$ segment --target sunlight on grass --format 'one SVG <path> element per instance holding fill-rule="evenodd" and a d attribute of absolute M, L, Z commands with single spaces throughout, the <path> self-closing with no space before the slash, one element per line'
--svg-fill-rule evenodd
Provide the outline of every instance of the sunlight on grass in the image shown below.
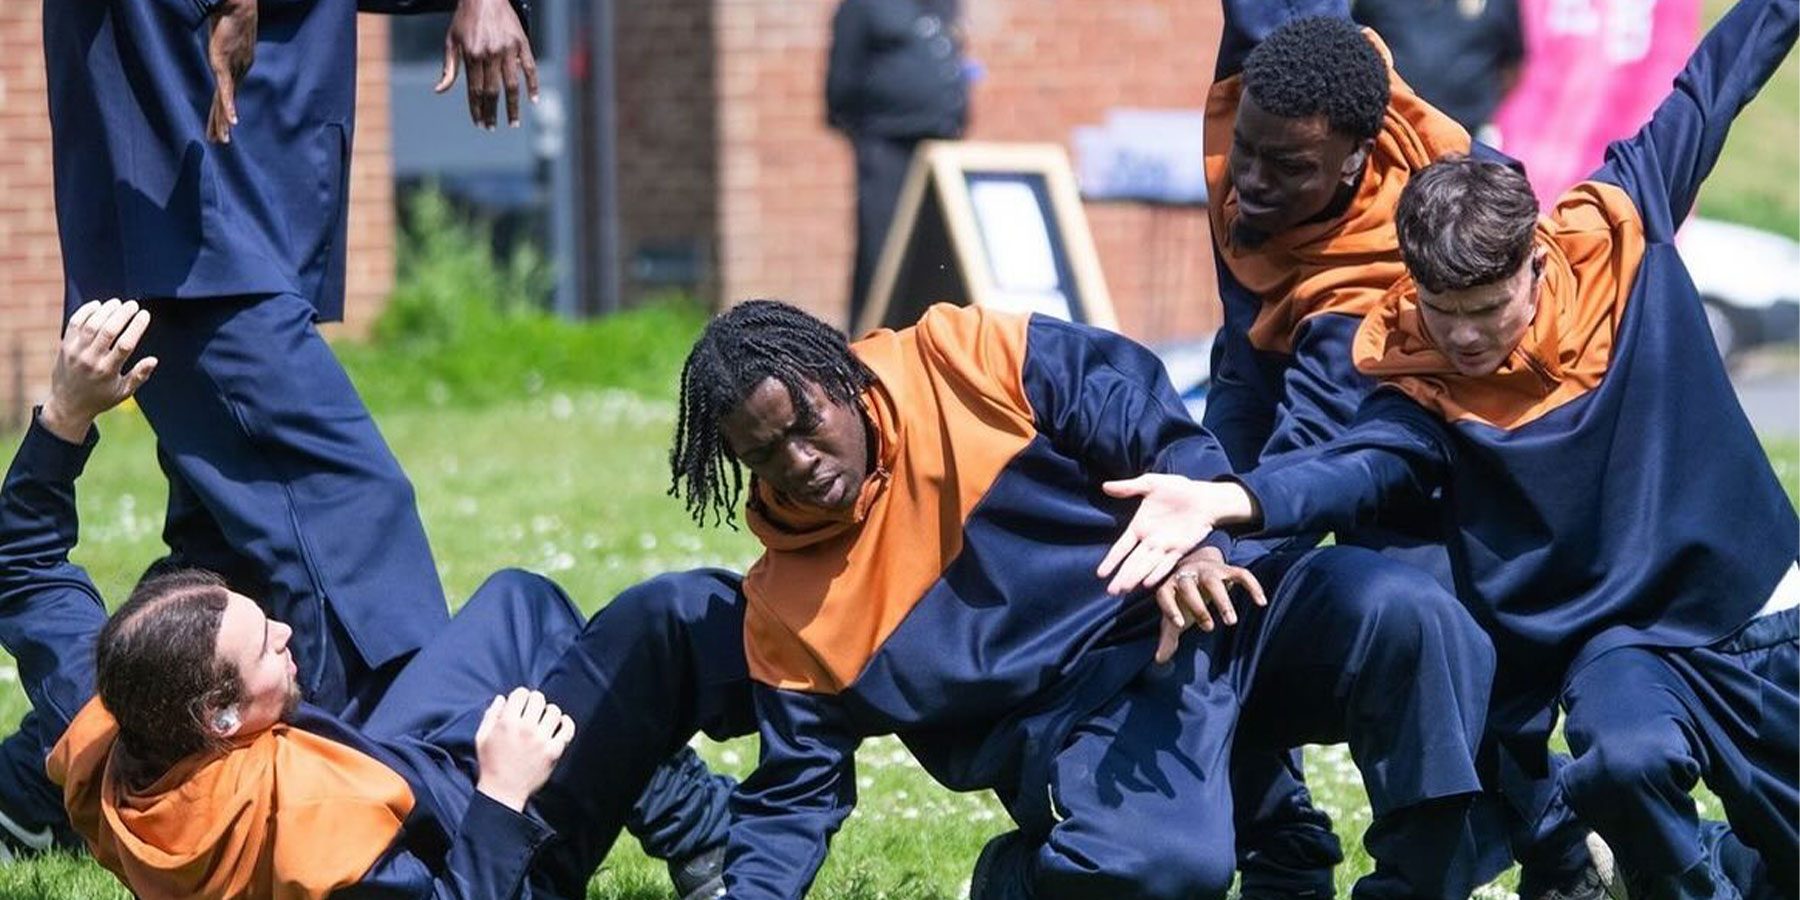
<path fill-rule="evenodd" d="M 382 428 L 418 488 L 420 504 L 452 603 L 460 603 L 492 570 L 513 564 L 546 572 L 565 585 L 585 611 L 597 609 L 620 589 L 660 572 L 710 565 L 741 568 L 753 558 L 756 545 L 745 532 L 694 528 L 667 489 L 666 455 L 673 405 L 620 390 L 551 393 L 514 405 L 475 410 L 449 408 L 390 411 L 381 415 Z M 860 806 L 838 838 L 814 895 L 823 898 L 956 898 L 965 890 L 969 868 L 985 839 L 1011 826 L 997 803 L 985 794 L 955 794 L 933 784 L 895 739 L 867 742 L 858 758 Z M 148 429 L 136 413 L 120 412 L 102 420 L 103 440 L 79 487 L 84 531 L 76 559 L 90 568 L 105 594 L 116 602 L 160 549 L 159 532 L 165 491 Z M 1308 770 L 1315 799 L 1336 821 L 1349 860 L 1338 872 L 1341 893 L 1371 867 L 1359 838 L 1369 819 L 1366 797 L 1345 747 L 1308 748 Z M 0 898 L 124 896 L 99 869 L 83 861 L 59 858 L 0 869 Z M 627 838 L 593 882 L 589 896 L 611 900 L 644 900 L 668 896 L 662 864 L 646 858 Z M 699 743 L 704 756 L 722 770 L 744 775 L 755 761 L 755 741 L 746 739 L 728 744 Z M 1790 494 L 1800 488 L 1800 444 L 1771 444 L 1771 456 Z M 0 718 L 15 723 L 25 704 L 15 682 L 0 686 Z M 1509 891 L 1515 877 L 1510 872 L 1495 889 Z"/>

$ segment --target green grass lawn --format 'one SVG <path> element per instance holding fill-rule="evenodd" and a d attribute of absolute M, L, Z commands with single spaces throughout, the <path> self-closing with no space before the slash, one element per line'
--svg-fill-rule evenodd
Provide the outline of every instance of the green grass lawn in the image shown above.
<path fill-rule="evenodd" d="M 622 588 L 652 574 L 703 565 L 744 566 L 754 555 L 753 541 L 743 532 L 695 529 L 666 491 L 666 446 L 674 420 L 671 402 L 617 389 L 541 390 L 515 403 L 469 407 L 425 405 L 381 411 L 380 424 L 413 479 L 447 590 L 457 604 L 493 569 L 517 565 L 548 573 L 560 581 L 586 610 L 596 609 Z M 984 795 L 955 795 L 931 783 L 895 740 L 869 741 L 859 756 L 860 807 L 837 840 L 815 895 L 826 898 L 952 898 L 960 895 L 975 855 L 984 840 L 1007 826 L 999 806 Z M 101 425 L 104 437 L 80 486 L 83 533 L 78 555 L 108 598 L 121 598 L 144 565 L 160 553 L 159 528 L 165 489 L 153 459 L 153 437 L 135 411 L 109 413 Z M 1308 764 L 1317 801 L 1337 822 L 1351 859 L 1339 872 L 1342 890 L 1369 867 L 1358 841 L 1369 811 L 1354 768 L 1344 747 L 1311 748 Z M 0 869 L 0 898 L 125 896 L 102 871 L 85 862 L 59 859 Z M 630 846 L 622 846 L 593 883 L 592 897 L 655 898 L 668 893 L 661 869 Z M 756 757 L 753 739 L 701 748 L 720 769 L 743 774 Z M 1771 449 L 1791 492 L 1800 468 L 1800 447 L 1789 445 Z M 0 688 L 0 717 L 11 723 L 25 708 L 16 684 Z M 363 365 L 360 378 L 403 377 Z"/>
<path fill-rule="evenodd" d="M 1739 115 L 1718 164 L 1700 193 L 1699 212 L 1703 216 L 1751 225 L 1800 240 L 1800 57 L 1792 53 L 1750 105 Z M 1733 0 L 1706 0 L 1703 19 L 1708 25 L 1729 10 Z"/>

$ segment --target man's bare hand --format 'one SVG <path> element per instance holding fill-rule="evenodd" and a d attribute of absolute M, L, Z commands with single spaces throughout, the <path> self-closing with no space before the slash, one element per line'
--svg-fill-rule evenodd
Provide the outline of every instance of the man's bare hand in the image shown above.
<path fill-rule="evenodd" d="M 496 696 L 485 713 L 475 738 L 479 773 L 476 789 L 515 811 L 523 811 L 526 802 L 547 780 L 575 734 L 575 723 L 540 692 L 519 686 L 506 696 Z"/>
<path fill-rule="evenodd" d="M 220 0 L 211 16 L 211 30 L 208 43 L 208 62 L 215 80 L 215 91 L 207 126 L 207 139 L 217 143 L 230 143 L 231 127 L 237 125 L 236 90 L 254 61 L 258 24 L 257 0 Z"/>
<path fill-rule="evenodd" d="M 499 97 L 504 90 L 509 125 L 516 128 L 520 123 L 520 72 L 532 103 L 538 102 L 539 92 L 536 64 L 524 27 L 508 0 L 460 0 L 445 39 L 445 56 L 442 77 L 433 90 L 440 94 L 449 90 L 456 80 L 459 61 L 464 69 L 471 119 L 476 127 L 491 130 L 495 127 Z"/>
<path fill-rule="evenodd" d="M 1249 570 L 1227 564 L 1221 552 L 1212 547 L 1200 547 L 1183 557 L 1174 568 L 1173 574 L 1159 585 L 1154 596 L 1164 615 L 1163 626 L 1154 660 L 1160 664 L 1172 658 L 1182 633 L 1190 626 L 1210 633 L 1215 627 L 1215 619 L 1227 626 L 1236 625 L 1237 617 L 1231 595 L 1232 588 L 1241 588 L 1258 607 L 1268 603 L 1260 584 Z"/>
<path fill-rule="evenodd" d="M 1103 579 L 1110 577 L 1107 591 L 1116 596 L 1161 583 L 1174 569 L 1179 560 L 1198 545 L 1217 525 L 1248 521 L 1255 509 L 1249 494 L 1239 484 L 1194 481 L 1177 475 L 1150 473 L 1126 480 L 1104 482 L 1102 487 L 1106 495 L 1117 498 L 1140 498 L 1139 506 L 1124 531 L 1105 556 L 1096 574 Z"/>
<path fill-rule="evenodd" d="M 51 376 L 51 394 L 39 413 L 39 424 L 69 443 L 82 443 L 97 416 L 128 398 L 149 378 L 158 361 L 152 356 L 140 360 L 128 371 L 123 370 L 149 325 L 150 315 L 135 302 L 114 300 L 90 302 L 79 308 L 68 321 Z"/>

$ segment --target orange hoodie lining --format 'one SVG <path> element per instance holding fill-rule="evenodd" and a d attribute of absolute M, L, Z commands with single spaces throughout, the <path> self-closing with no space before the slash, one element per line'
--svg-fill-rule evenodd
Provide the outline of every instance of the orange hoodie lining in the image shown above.
<path fill-rule="evenodd" d="M 878 331 L 852 347 L 879 379 L 863 399 L 878 443 L 881 468 L 866 482 L 854 515 L 831 517 L 791 504 L 762 485 L 746 517 L 767 550 L 746 575 L 746 655 L 754 679 L 784 689 L 836 694 L 851 684 L 962 549 L 964 521 L 1006 465 L 1037 436 L 1022 380 L 1028 319 L 975 308 L 938 305 L 929 310 L 916 327 L 901 331 Z"/>
<path fill-rule="evenodd" d="M 62 787 L 71 822 L 98 861 L 144 900 L 253 896 L 293 900 L 320 898 L 359 881 L 394 841 L 415 802 L 409 786 L 395 771 L 356 750 L 284 724 L 260 733 L 223 752 L 190 757 L 143 792 L 126 791 L 113 760 L 118 731 L 116 722 L 95 697 L 84 706 L 46 761 L 48 775 Z"/>
<path fill-rule="evenodd" d="M 1363 32 L 1388 64 L 1391 98 L 1369 163 L 1349 209 L 1334 221 L 1297 226 L 1253 248 L 1236 245 L 1231 229 L 1237 217 L 1237 196 L 1230 183 L 1229 162 L 1237 111 L 1242 95 L 1241 75 L 1216 83 L 1209 93 L 1205 116 L 1205 163 L 1209 190 L 1216 201 L 1209 204 L 1210 222 L 1222 260 L 1237 280 L 1263 301 L 1248 336 L 1254 346 L 1266 352 L 1292 354 L 1294 334 L 1304 319 L 1328 312 L 1361 317 L 1378 304 L 1392 283 L 1404 273 L 1391 216 L 1410 174 L 1449 152 L 1468 153 L 1472 140 L 1461 126 L 1416 96 L 1392 68 L 1391 54 L 1373 31 Z"/>
<path fill-rule="evenodd" d="M 1540 220 L 1536 242 L 1548 251 L 1537 310 L 1523 340 L 1496 372 L 1476 379 L 1460 375 L 1427 336 L 1418 309 L 1416 285 L 1407 277 L 1396 284 L 1360 327 L 1354 344 L 1357 369 L 1395 386 L 1448 422 L 1474 421 L 1509 431 L 1525 426 L 1598 387 L 1610 364 L 1615 336 L 1646 248 L 1642 220 L 1626 192 L 1614 185 L 1586 181 L 1566 192 L 1550 215 Z"/>

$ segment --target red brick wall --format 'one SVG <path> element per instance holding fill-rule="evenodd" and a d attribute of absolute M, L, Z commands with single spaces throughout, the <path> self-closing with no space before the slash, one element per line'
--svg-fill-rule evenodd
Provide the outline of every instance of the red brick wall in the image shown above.
<path fill-rule="evenodd" d="M 45 74 L 41 49 L 41 3 L 0 3 L 0 83 L 0 423 L 17 420 L 21 408 L 40 400 L 60 323 L 63 285 L 53 205 Z"/>
<path fill-rule="evenodd" d="M 618 180 L 620 211 L 620 249 L 625 303 L 634 303 L 659 287 L 645 282 L 632 263 L 641 251 L 657 247 L 690 246 L 696 250 L 702 278 L 696 289 L 702 297 L 716 294 L 717 152 L 712 36 L 713 6 L 711 0 L 659 0 L 614 3 L 617 94 Z"/>
<path fill-rule="evenodd" d="M 7 2 L 0 7 L 0 101 L 0 424 L 17 420 L 23 409 L 42 399 L 59 326 L 63 284 L 53 204 L 50 140 L 41 34 L 41 3 Z M 349 330 L 365 329 L 393 285 L 393 208 L 386 81 L 387 25 L 379 19 L 364 16 L 361 23 L 360 115 L 353 167 L 349 278 Z"/>
<path fill-rule="evenodd" d="M 847 144 L 824 126 L 823 81 L 833 0 L 723 0 L 716 4 L 720 166 L 720 261 L 724 299 L 771 295 L 788 298 L 835 321 L 842 318 L 854 238 L 853 174 Z M 972 98 L 971 139 L 1060 143 L 1072 151 L 1072 130 L 1079 125 L 1100 123 L 1111 106 L 1200 108 L 1210 79 L 1219 25 L 1217 5 L 1174 0 L 966 0 L 969 53 L 987 69 Z M 1123 331 L 1149 341 L 1205 335 L 1218 321 L 1205 219 L 1199 210 L 1089 203 L 1086 211 Z"/>
<path fill-rule="evenodd" d="M 387 78 L 389 47 L 388 21 L 384 16 L 359 16 L 357 132 L 354 137 L 351 177 L 345 323 L 334 332 L 362 336 L 380 312 L 394 284 L 396 229 L 389 87 Z"/>

